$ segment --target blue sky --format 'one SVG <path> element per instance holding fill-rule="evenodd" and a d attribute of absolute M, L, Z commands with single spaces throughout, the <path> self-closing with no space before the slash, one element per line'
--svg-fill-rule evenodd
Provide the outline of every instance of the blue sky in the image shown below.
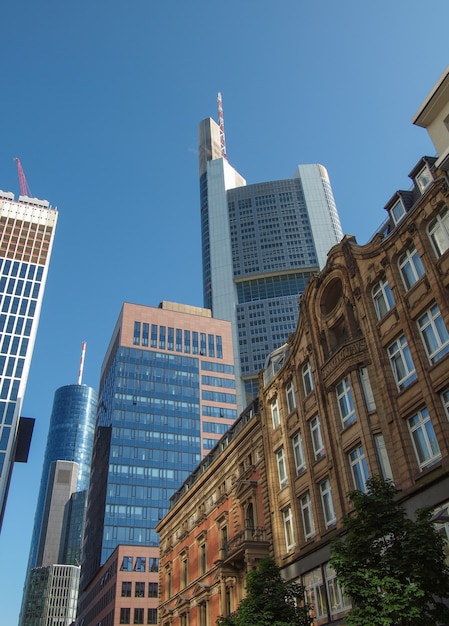
<path fill-rule="evenodd" d="M 435 153 L 426 132 L 409 121 L 449 62 L 447 30 L 449 7 L 447 0 L 434 0 L 430 9 L 419 0 L 322 0 L 240 0 L 206 1 L 104 0 L 70 2 L 19 0 L 3 3 L 0 13 L 2 27 L 0 121 L 0 189 L 20 192 L 14 156 L 20 156 L 32 194 L 59 208 L 59 222 L 23 414 L 37 420 L 28 464 L 15 467 L 0 545 L 3 566 L 0 570 L 1 625 L 17 625 L 50 412 L 56 388 L 76 382 L 82 341 L 88 341 L 83 383 L 97 387 L 102 360 L 123 300 L 155 306 L 164 299 L 202 306 L 197 149 L 197 124 L 203 117 L 217 117 L 216 94 L 223 93 L 228 160 L 251 183 L 291 177 L 298 163 L 320 162 L 328 169 L 344 231 L 364 244 L 385 217 L 384 206 L 397 188 L 409 188 L 408 173 L 422 155 Z"/>

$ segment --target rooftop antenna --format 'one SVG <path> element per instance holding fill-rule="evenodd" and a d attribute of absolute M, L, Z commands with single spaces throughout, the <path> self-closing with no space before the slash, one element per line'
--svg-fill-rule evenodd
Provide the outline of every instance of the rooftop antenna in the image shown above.
<path fill-rule="evenodd" d="M 217 97 L 218 113 L 218 117 L 220 133 L 220 143 L 222 158 L 227 159 L 226 150 L 226 145 L 224 125 L 224 120 L 222 102 L 222 95 L 219 91 Z"/>
<path fill-rule="evenodd" d="M 32 197 L 31 191 L 26 180 L 26 178 L 19 158 L 15 156 L 14 160 L 17 161 L 18 174 L 20 187 L 20 191 L 22 196 Z"/>
<path fill-rule="evenodd" d="M 82 378 L 84 366 L 84 362 L 86 349 L 86 342 L 82 342 L 82 348 L 80 362 L 80 366 L 78 376 L 78 383 L 76 384 L 81 385 L 82 383 Z"/>

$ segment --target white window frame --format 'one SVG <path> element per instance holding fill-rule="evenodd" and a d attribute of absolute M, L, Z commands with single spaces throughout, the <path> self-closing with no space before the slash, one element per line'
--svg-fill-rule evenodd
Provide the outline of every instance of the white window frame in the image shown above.
<path fill-rule="evenodd" d="M 362 389 L 364 396 L 366 405 L 368 412 L 376 411 L 376 405 L 370 381 L 368 369 L 365 365 L 359 368 L 359 372 Z"/>
<path fill-rule="evenodd" d="M 384 277 L 372 288 L 372 297 L 377 317 L 380 321 L 395 305 L 393 294 L 386 277 Z"/>
<path fill-rule="evenodd" d="M 356 420 L 356 415 L 354 403 L 349 377 L 347 376 L 337 384 L 335 389 L 340 417 L 343 428 L 345 428 L 351 424 Z"/>
<path fill-rule="evenodd" d="M 397 339 L 388 346 L 387 350 L 391 366 L 398 390 L 401 391 L 416 380 L 417 376 L 410 350 L 405 335 L 400 335 Z"/>
<path fill-rule="evenodd" d="M 391 208 L 390 210 L 390 214 L 393 220 L 395 225 L 396 225 L 403 219 L 406 214 L 406 211 L 403 203 L 401 199 L 399 198 Z M 401 209 L 398 212 L 397 209 Z"/>
<path fill-rule="evenodd" d="M 288 484 L 288 476 L 287 472 L 285 452 L 283 446 L 276 451 L 276 456 L 278 472 L 279 482 L 281 489 Z"/>
<path fill-rule="evenodd" d="M 327 612 L 326 607 L 326 593 L 321 568 L 319 567 L 303 575 L 303 584 L 305 588 L 306 596 L 308 604 L 312 607 L 312 613 L 314 620 L 319 620 L 325 617 Z"/>
<path fill-rule="evenodd" d="M 414 245 L 412 245 L 398 258 L 398 265 L 403 283 L 407 292 L 425 273 L 425 271 L 420 257 Z"/>
<path fill-rule="evenodd" d="M 446 415 L 449 421 L 449 388 L 445 390 L 440 394 L 441 399 Z"/>
<path fill-rule="evenodd" d="M 285 392 L 288 411 L 289 414 L 293 412 L 293 411 L 296 407 L 296 400 L 295 393 L 292 380 L 290 380 L 287 384 L 285 388 Z"/>
<path fill-rule="evenodd" d="M 315 415 L 310 421 L 310 428 L 315 460 L 317 460 L 321 458 L 325 455 L 325 451 L 321 428 L 320 420 L 318 415 Z"/>
<path fill-rule="evenodd" d="M 280 415 L 278 401 L 277 397 L 271 400 L 271 410 L 273 429 L 277 428 L 280 424 Z"/>
<path fill-rule="evenodd" d="M 417 320 L 418 326 L 429 361 L 433 364 L 449 352 L 449 335 L 438 305 L 435 303 Z"/>
<path fill-rule="evenodd" d="M 329 604 L 331 616 L 334 616 L 343 611 L 350 609 L 352 605 L 349 597 L 344 594 L 342 589 L 338 582 L 335 570 L 329 562 L 324 565 L 324 571 Z"/>
<path fill-rule="evenodd" d="M 325 478 L 319 485 L 324 519 L 326 528 L 336 523 L 336 518 L 335 511 L 333 503 L 331 486 L 329 478 Z"/>
<path fill-rule="evenodd" d="M 449 248 L 449 212 L 447 207 L 444 208 L 429 224 L 428 229 L 428 235 L 437 257 L 441 257 Z"/>
<path fill-rule="evenodd" d="M 374 435 L 374 440 L 383 478 L 386 480 L 390 480 L 394 483 L 394 479 L 385 443 L 384 437 L 382 434 Z"/>
<path fill-rule="evenodd" d="M 283 523 L 284 531 L 285 536 L 286 550 L 289 551 L 294 548 L 296 544 L 295 542 L 294 533 L 293 516 L 291 507 L 286 507 L 288 508 L 282 510 Z"/>
<path fill-rule="evenodd" d="M 301 497 L 300 498 L 300 503 L 303 526 L 305 540 L 312 538 L 315 534 L 315 527 L 314 520 L 311 497 L 309 492 L 308 492 Z"/>
<path fill-rule="evenodd" d="M 303 382 L 304 392 L 306 396 L 313 391 L 314 387 L 313 375 L 311 365 L 308 360 L 302 367 L 302 378 Z"/>
<path fill-rule="evenodd" d="M 407 422 L 419 468 L 422 470 L 431 465 L 437 462 L 441 459 L 441 453 L 427 406 L 423 408 L 407 419 Z"/>
<path fill-rule="evenodd" d="M 348 456 L 349 460 L 354 487 L 357 491 L 367 492 L 367 481 L 369 478 L 369 474 L 368 467 L 363 446 L 360 445 L 349 452 Z"/>
<path fill-rule="evenodd" d="M 295 467 L 297 476 L 304 472 L 306 468 L 306 464 L 303 439 L 300 430 L 292 437 L 292 444 L 295 462 Z"/>

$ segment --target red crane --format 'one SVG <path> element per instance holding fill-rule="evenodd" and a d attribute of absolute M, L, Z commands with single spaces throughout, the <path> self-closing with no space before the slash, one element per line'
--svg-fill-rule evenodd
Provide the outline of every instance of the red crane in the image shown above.
<path fill-rule="evenodd" d="M 26 178 L 19 158 L 15 156 L 14 160 L 18 161 L 17 162 L 18 173 L 20 188 L 21 195 L 24 196 L 32 197 L 31 191 L 26 180 Z"/>

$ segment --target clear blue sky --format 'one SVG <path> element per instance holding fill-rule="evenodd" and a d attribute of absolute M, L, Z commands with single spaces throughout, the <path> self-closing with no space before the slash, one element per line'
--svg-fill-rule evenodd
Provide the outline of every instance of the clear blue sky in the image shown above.
<path fill-rule="evenodd" d="M 3 3 L 0 14 L 2 28 L 0 62 L 0 189 L 20 192 L 14 158 L 20 156 L 32 193 L 59 208 L 59 222 L 23 414 L 37 419 L 28 465 L 16 465 L 0 541 L 0 625 L 17 625 L 50 412 L 56 388 L 76 382 L 82 340 L 88 341 L 84 382 L 97 388 L 101 363 L 123 300 L 156 306 L 162 299 L 202 305 L 197 138 L 197 122 L 208 116 L 216 118 L 216 93 L 222 90 L 229 162 L 251 183 L 291 176 L 299 163 L 321 162 L 328 168 L 344 231 L 364 244 L 385 217 L 383 207 L 397 188 L 409 188 L 408 173 L 423 154 L 435 154 L 426 132 L 409 121 L 449 62 L 447 0 L 435 0 L 428 6 L 417 0 L 322 0 L 221 0 L 164 0 L 80 0 L 76 2 L 18 0 Z"/>

